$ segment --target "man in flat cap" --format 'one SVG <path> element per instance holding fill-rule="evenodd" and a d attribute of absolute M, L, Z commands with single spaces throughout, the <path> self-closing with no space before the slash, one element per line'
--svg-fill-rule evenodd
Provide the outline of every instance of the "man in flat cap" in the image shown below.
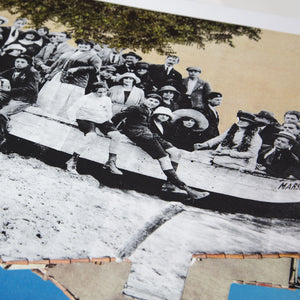
<path fill-rule="evenodd" d="M 186 69 L 188 72 L 188 77 L 184 78 L 182 82 L 186 89 L 185 98 L 183 98 L 183 102 L 185 107 L 200 110 L 204 108 L 205 108 L 204 98 L 212 91 L 211 85 L 207 82 L 200 78 L 199 77 L 202 71 L 202 69 L 198 67 L 189 67 Z"/>

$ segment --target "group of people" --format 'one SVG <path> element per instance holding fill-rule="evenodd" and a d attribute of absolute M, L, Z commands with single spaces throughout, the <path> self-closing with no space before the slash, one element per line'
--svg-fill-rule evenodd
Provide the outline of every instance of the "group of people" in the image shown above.
<path fill-rule="evenodd" d="M 66 32 L 50 33 L 48 28 L 44 27 L 36 29 L 22 30 L 27 23 L 27 19 L 17 19 L 13 26 L 0 26 L 0 144 L 4 143 L 9 116 L 23 110 L 30 105 L 35 105 L 47 113 L 77 122 L 79 130 L 83 131 L 85 143 L 77 147 L 67 165 L 69 171 L 76 172 L 77 161 L 83 151 L 92 146 L 99 130 L 111 138 L 108 160 L 104 167 L 113 174 L 122 175 L 122 171 L 117 168 L 116 162 L 119 142 L 123 133 L 160 163 L 161 168 L 168 178 L 167 186 L 171 189 L 177 187 L 185 190 L 193 197 L 195 193 L 178 178 L 176 171 L 182 151 L 200 151 L 204 149 L 212 149 L 212 163 L 233 168 L 253 171 L 257 169 L 279 177 L 300 177 L 299 163 L 300 155 L 299 143 L 300 137 L 299 123 L 300 119 L 300 111 L 290 111 L 286 113 L 284 123 L 280 125 L 271 112 L 262 111 L 257 114 L 241 111 L 237 113 L 238 122 L 234 124 L 223 134 L 218 133 L 219 115 L 216 109 L 222 103 L 222 94 L 212 90 L 210 83 L 200 78 L 201 68 L 193 66 L 186 68 L 188 76 L 184 78 L 174 67 L 180 62 L 177 55 L 168 55 L 164 64 L 153 64 L 142 61 L 142 57 L 134 52 L 124 53 L 124 49 L 119 50 L 87 40 L 79 39 L 75 41 L 77 47 L 71 46 L 68 42 L 72 37 Z M 0 24 L 4 25 L 8 21 L 0 16 Z"/>

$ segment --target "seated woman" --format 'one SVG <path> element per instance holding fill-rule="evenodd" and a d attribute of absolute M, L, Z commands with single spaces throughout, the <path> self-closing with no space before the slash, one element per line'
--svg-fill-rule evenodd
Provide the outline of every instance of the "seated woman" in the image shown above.
<path fill-rule="evenodd" d="M 274 133 L 275 138 L 274 145 L 264 149 L 260 151 L 257 162 L 258 162 L 257 169 L 264 171 L 273 176 L 278 177 L 284 178 L 289 177 L 300 178 L 300 167 L 299 160 L 296 155 L 292 153 L 291 149 L 293 145 L 297 143 L 295 136 L 291 133 L 286 131 L 281 131 L 275 135 Z"/>
<path fill-rule="evenodd" d="M 208 122 L 204 115 L 198 111 L 191 109 L 181 109 L 173 112 L 174 116 L 172 125 L 167 133 L 165 138 L 172 143 L 175 147 L 189 151 L 194 151 L 194 144 L 203 142 L 207 140 L 206 135 L 203 135 L 203 131 L 208 128 Z"/>
<path fill-rule="evenodd" d="M 79 156 L 84 152 L 89 150 L 91 146 L 95 145 L 95 141 L 97 137 L 96 128 L 111 138 L 109 149 L 109 157 L 104 167 L 113 174 L 122 175 L 122 172 L 118 169 L 116 165 L 117 151 L 121 136 L 118 130 L 116 129 L 111 121 L 112 113 L 112 106 L 110 98 L 106 96 L 107 92 L 107 87 L 102 83 L 95 83 L 93 86 L 94 88 L 92 93 L 83 96 L 80 100 L 81 106 L 78 110 L 77 115 L 77 121 L 79 129 L 84 133 L 84 143 L 78 145 L 77 149 L 75 149 L 73 155 L 67 162 L 67 170 L 73 173 L 77 173 L 76 169 Z"/>
<path fill-rule="evenodd" d="M 140 83 L 140 79 L 133 73 L 128 72 L 118 76 L 117 80 L 120 84 L 111 87 L 109 90 L 108 96 L 111 98 L 113 106 L 113 115 L 132 105 L 136 106 L 140 104 L 144 97 L 144 91 L 140 88 L 136 87 L 136 84 Z"/>
<path fill-rule="evenodd" d="M 255 115 L 242 111 L 237 112 L 238 122 L 232 125 L 229 130 L 218 136 L 203 143 L 193 145 L 196 150 L 213 148 L 216 144 L 218 146 L 215 151 L 212 151 L 213 158 L 212 162 L 215 164 L 237 169 L 253 171 L 255 169 L 258 153 L 262 143 L 262 140 L 257 129 L 262 124 L 256 121 Z"/>
<path fill-rule="evenodd" d="M 197 193 L 190 188 L 183 182 L 179 179 L 173 166 L 172 161 L 176 162 L 178 158 L 177 159 L 178 150 L 158 135 L 153 133 L 150 129 L 150 121 L 153 110 L 160 104 L 161 98 L 158 94 L 149 94 L 143 101 L 140 106 L 131 106 L 124 111 L 117 114 L 113 117 L 113 121 L 115 124 L 119 123 L 122 119 L 126 118 L 124 129 L 124 134 L 128 136 L 136 145 L 140 147 L 154 159 L 157 159 L 163 172 L 166 176 L 168 181 L 172 183 L 179 188 L 186 191 L 191 198 L 202 198 L 207 196 L 210 194 L 205 192 Z"/>

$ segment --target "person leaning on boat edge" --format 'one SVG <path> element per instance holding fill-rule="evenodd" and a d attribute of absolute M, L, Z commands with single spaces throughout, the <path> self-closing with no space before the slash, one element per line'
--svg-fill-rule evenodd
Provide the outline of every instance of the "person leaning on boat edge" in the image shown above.
<path fill-rule="evenodd" d="M 287 131 L 281 131 L 275 135 L 274 133 L 275 138 L 274 145 L 266 148 L 260 151 L 257 162 L 258 162 L 257 167 L 258 170 L 266 171 L 269 174 L 276 177 L 287 178 L 287 177 L 300 179 L 300 165 L 299 160 L 295 154 L 291 150 L 293 146 L 297 143 L 296 137 L 291 133 Z"/>
<path fill-rule="evenodd" d="M 175 158 L 177 153 L 173 150 L 177 149 L 160 137 L 153 134 L 150 129 L 150 121 L 153 110 L 158 107 L 161 101 L 161 96 L 157 94 L 148 94 L 140 106 L 132 106 L 114 116 L 112 120 L 116 125 L 126 118 L 123 133 L 129 137 L 134 143 L 150 155 L 153 159 L 157 159 L 163 172 L 166 176 L 168 181 L 172 183 L 180 189 L 185 190 L 191 199 L 199 199 L 210 195 L 206 192 L 198 192 L 194 191 L 178 178 L 173 165 L 177 162 Z"/>

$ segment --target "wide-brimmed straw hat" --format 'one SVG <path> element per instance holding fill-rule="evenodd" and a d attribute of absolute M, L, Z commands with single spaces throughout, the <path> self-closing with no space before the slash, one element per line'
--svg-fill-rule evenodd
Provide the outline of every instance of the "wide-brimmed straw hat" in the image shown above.
<path fill-rule="evenodd" d="M 153 112 L 153 115 L 166 115 L 170 117 L 170 119 L 173 119 L 174 118 L 174 114 L 172 112 L 169 108 L 160 106 L 161 107 L 157 107 Z"/>
<path fill-rule="evenodd" d="M 174 117 L 172 121 L 174 122 L 180 119 L 185 118 L 189 118 L 193 119 L 197 122 L 199 129 L 204 130 L 208 128 L 209 124 L 209 123 L 205 116 L 200 112 L 196 110 L 192 109 L 180 109 L 173 111 L 173 113 Z"/>
<path fill-rule="evenodd" d="M 23 53 L 26 52 L 26 48 L 19 44 L 15 43 L 13 44 L 11 44 L 4 48 L 4 51 L 7 52 L 9 50 L 20 50 L 22 54 Z"/>
<path fill-rule="evenodd" d="M 119 82 L 124 78 L 129 77 L 134 79 L 136 83 L 137 84 L 141 82 L 141 81 L 134 73 L 130 72 L 126 72 L 126 73 L 119 75 L 116 80 Z"/>

